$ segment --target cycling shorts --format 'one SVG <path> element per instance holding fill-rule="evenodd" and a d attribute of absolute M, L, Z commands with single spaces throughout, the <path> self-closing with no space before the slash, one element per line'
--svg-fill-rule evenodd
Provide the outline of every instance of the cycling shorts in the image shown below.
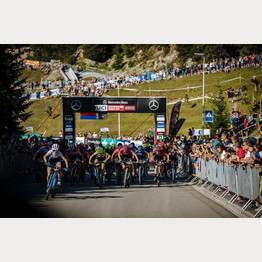
<path fill-rule="evenodd" d="M 52 169 L 52 167 L 50 165 L 56 166 L 57 164 L 61 164 L 61 161 L 60 160 L 53 159 L 49 160 L 49 162 L 47 168 L 48 169 Z"/>

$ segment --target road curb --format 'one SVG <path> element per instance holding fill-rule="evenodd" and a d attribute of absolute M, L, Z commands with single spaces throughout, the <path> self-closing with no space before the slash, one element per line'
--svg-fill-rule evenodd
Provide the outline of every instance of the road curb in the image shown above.
<path fill-rule="evenodd" d="M 244 211 L 239 207 L 233 204 L 229 204 L 227 200 L 216 195 L 213 195 L 212 193 L 205 189 L 196 185 L 192 185 L 193 188 L 200 193 L 205 196 L 222 206 L 229 211 L 239 218 L 253 218 L 253 214 L 247 211 Z"/>

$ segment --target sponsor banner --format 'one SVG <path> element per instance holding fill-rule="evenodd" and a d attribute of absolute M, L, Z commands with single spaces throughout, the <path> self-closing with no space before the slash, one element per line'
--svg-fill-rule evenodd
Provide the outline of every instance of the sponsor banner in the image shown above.
<path fill-rule="evenodd" d="M 103 127 L 105 128 L 100 128 L 100 132 L 104 133 L 109 132 L 109 128 L 107 127 Z"/>
<path fill-rule="evenodd" d="M 144 113 L 151 113 L 166 114 L 166 97 L 152 97 L 148 98 L 140 97 L 135 98 L 131 97 L 76 97 L 78 98 L 72 97 L 63 97 L 63 107 L 66 115 L 67 114 L 74 112 L 120 112 L 127 113 L 131 112 Z M 157 121 L 166 121 L 163 117 L 162 120 L 160 119 Z"/>
<path fill-rule="evenodd" d="M 165 128 L 165 125 L 157 125 L 157 128 Z"/>
<path fill-rule="evenodd" d="M 157 128 L 157 133 L 161 132 L 165 132 L 165 128 Z"/>
<path fill-rule="evenodd" d="M 29 126 L 31 127 L 26 127 L 26 131 L 32 131 L 33 133 L 33 127 Z"/>
<path fill-rule="evenodd" d="M 65 128 L 65 132 L 73 132 L 73 128 Z"/>
<path fill-rule="evenodd" d="M 65 128 L 72 128 L 74 126 L 70 125 L 65 125 Z"/>
<path fill-rule="evenodd" d="M 125 111 L 125 106 L 123 105 L 108 105 L 107 108 L 108 111 Z"/>
<path fill-rule="evenodd" d="M 171 115 L 170 120 L 169 135 L 175 136 L 177 133 L 178 132 L 177 125 L 178 120 L 179 116 L 180 109 L 182 102 L 180 101 L 176 103 L 175 103 L 173 107 Z"/>
<path fill-rule="evenodd" d="M 99 138 L 90 138 L 86 137 L 85 139 L 84 137 L 84 144 L 88 144 L 90 141 L 90 143 L 94 143 L 96 148 L 97 147 L 98 147 L 101 142 L 101 139 Z"/>
<path fill-rule="evenodd" d="M 134 105 L 129 105 L 125 106 L 125 111 L 136 111 L 136 106 Z"/>
<path fill-rule="evenodd" d="M 117 143 L 118 141 L 114 139 L 107 139 L 103 138 L 102 137 L 101 142 L 104 147 L 108 144 L 112 145 L 112 143 L 118 144 Z"/>
<path fill-rule="evenodd" d="M 136 147 L 138 147 L 138 146 L 143 144 L 143 142 L 142 141 L 132 140 L 130 141 L 133 142 L 134 142 Z"/>
<path fill-rule="evenodd" d="M 128 140 L 117 140 L 117 144 L 120 143 L 124 144 L 122 145 L 126 144 L 130 144 L 130 141 Z"/>
<path fill-rule="evenodd" d="M 65 139 L 72 140 L 73 140 L 73 135 L 65 135 Z"/>
<path fill-rule="evenodd" d="M 85 138 L 83 137 L 76 137 L 75 142 L 77 144 L 84 143 Z"/>
<path fill-rule="evenodd" d="M 126 111 L 136 111 L 136 109 L 135 105 L 107 105 L 107 110 L 108 112 L 113 111 L 125 112 Z"/>

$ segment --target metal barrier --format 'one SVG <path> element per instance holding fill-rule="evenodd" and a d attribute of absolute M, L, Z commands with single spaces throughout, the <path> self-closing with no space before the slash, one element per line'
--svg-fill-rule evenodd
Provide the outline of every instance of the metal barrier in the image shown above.
<path fill-rule="evenodd" d="M 242 167 L 238 166 L 231 167 L 230 164 L 217 162 L 213 160 L 206 160 L 199 158 L 195 161 L 196 165 L 196 169 L 195 171 L 196 177 L 200 179 L 199 183 L 204 180 L 203 188 L 206 184 L 210 183 L 206 190 L 211 190 L 213 185 L 217 187 L 213 192 L 215 195 L 219 190 L 219 188 L 225 189 L 225 190 L 220 197 L 225 197 L 228 192 L 230 192 L 234 194 L 232 198 L 229 201 L 232 205 L 236 199 L 240 196 L 247 199 L 246 203 L 242 209 L 245 210 L 256 198 L 260 198 L 262 200 L 260 193 L 260 179 L 259 171 L 249 166 Z M 191 170 L 189 166 L 192 166 L 193 160 L 188 156 L 183 155 L 181 158 L 180 168 L 187 172 Z"/>
<path fill-rule="evenodd" d="M 35 166 L 35 162 L 31 154 L 23 153 L 19 154 L 1 154 L 0 157 L 0 179 L 8 178 L 9 177 L 31 169 Z"/>

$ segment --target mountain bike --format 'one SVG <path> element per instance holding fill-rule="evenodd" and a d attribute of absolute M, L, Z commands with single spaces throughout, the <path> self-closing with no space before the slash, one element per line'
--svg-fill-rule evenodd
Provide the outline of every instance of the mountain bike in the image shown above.
<path fill-rule="evenodd" d="M 73 186 L 75 185 L 75 183 L 79 184 L 80 180 L 79 169 L 79 165 L 78 161 L 74 161 L 69 164 L 71 169 L 70 170 L 70 185 Z"/>
<path fill-rule="evenodd" d="M 163 172 L 162 168 L 165 162 L 161 160 L 162 161 L 159 161 L 155 162 L 157 166 L 157 171 L 156 178 L 157 186 L 159 187 L 161 183 L 161 179 L 163 178 Z"/>
<path fill-rule="evenodd" d="M 107 183 L 110 183 L 112 175 L 113 175 L 114 165 L 113 167 L 113 162 L 110 160 L 108 160 L 106 164 L 106 175 Z"/>
<path fill-rule="evenodd" d="M 122 181 L 122 171 L 121 173 L 122 169 L 121 164 L 122 161 L 118 160 L 115 160 L 114 165 L 115 174 L 117 178 L 117 184 L 120 185 L 121 185 Z"/>
<path fill-rule="evenodd" d="M 130 183 L 132 175 L 132 166 L 133 162 L 130 160 L 128 161 L 121 161 L 123 162 L 125 166 L 124 175 L 124 187 L 126 188 L 130 186 Z"/>
<path fill-rule="evenodd" d="M 139 160 L 139 162 L 137 162 L 138 170 L 138 175 L 139 185 L 142 185 L 143 183 L 143 179 L 145 175 L 146 170 L 146 166 L 147 162 L 145 161 Z"/>
<path fill-rule="evenodd" d="M 58 167 L 53 165 L 49 165 L 52 169 L 51 175 L 50 175 L 48 183 L 48 187 L 45 199 L 48 200 L 50 195 L 51 195 L 53 199 L 54 198 L 57 192 L 58 187 L 57 185 L 58 179 L 59 169 Z"/>
<path fill-rule="evenodd" d="M 101 166 L 102 166 L 102 162 L 98 161 L 98 162 L 93 164 L 94 166 L 94 170 L 95 184 L 99 186 L 100 190 L 101 188 L 102 190 L 103 184 L 105 184 L 105 177 L 102 171 Z"/>

